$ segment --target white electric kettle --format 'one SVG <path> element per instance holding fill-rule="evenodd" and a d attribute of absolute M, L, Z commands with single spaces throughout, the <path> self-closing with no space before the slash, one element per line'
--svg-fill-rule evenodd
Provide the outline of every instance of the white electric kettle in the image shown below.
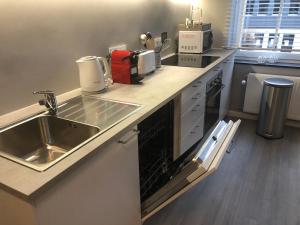
<path fill-rule="evenodd" d="M 83 92 L 99 92 L 104 90 L 108 85 L 111 80 L 111 75 L 109 65 L 106 59 L 102 57 L 92 56 L 86 56 L 77 60 L 76 63 L 78 64 L 79 70 L 80 82 L 81 88 Z"/>

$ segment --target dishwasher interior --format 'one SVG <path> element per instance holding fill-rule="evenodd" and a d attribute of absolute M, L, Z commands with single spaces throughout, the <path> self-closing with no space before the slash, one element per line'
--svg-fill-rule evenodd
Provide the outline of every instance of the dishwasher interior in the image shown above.
<path fill-rule="evenodd" d="M 168 182 L 170 178 L 171 168 L 173 161 L 173 134 L 174 104 L 172 100 L 139 124 L 138 128 L 140 132 L 138 140 L 139 148 L 139 157 L 140 179 L 140 193 L 142 202 L 154 193 Z"/>
<path fill-rule="evenodd" d="M 225 153 L 229 147 L 240 124 L 240 119 L 236 122 L 231 121 L 215 121 L 216 124 L 206 131 L 193 146 L 177 159 L 174 158 L 175 149 L 178 147 L 178 130 L 180 130 L 179 107 L 177 99 L 171 101 L 159 109 L 139 124 L 138 128 L 140 131 L 138 138 L 139 152 L 140 192 L 141 200 L 141 210 L 143 218 L 148 218 L 160 209 L 184 193 L 207 176 L 203 175 L 208 171 L 208 175 L 216 170 Z"/>
<path fill-rule="evenodd" d="M 186 164 L 193 149 L 192 148 L 180 157 L 175 160 L 174 159 L 174 101 L 172 100 L 151 115 L 139 124 L 138 128 L 140 132 L 138 137 L 139 153 L 140 190 L 141 202 L 144 203 L 165 186 L 172 181 L 175 176 L 179 174 Z"/>

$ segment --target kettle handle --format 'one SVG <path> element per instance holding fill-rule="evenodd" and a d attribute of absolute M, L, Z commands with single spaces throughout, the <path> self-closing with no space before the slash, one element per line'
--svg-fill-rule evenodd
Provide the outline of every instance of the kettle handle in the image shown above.
<path fill-rule="evenodd" d="M 107 59 L 103 57 L 97 57 L 97 58 L 101 64 L 102 63 L 104 66 L 104 70 L 105 70 L 104 74 L 104 78 L 107 79 L 111 78 L 111 74 L 109 65 Z"/>

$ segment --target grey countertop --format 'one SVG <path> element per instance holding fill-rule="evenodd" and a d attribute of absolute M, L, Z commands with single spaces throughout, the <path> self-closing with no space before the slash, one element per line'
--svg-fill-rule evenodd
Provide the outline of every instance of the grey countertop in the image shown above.
<path fill-rule="evenodd" d="M 26 200 L 30 200 L 34 198 L 36 194 L 41 192 L 46 188 L 49 183 L 54 183 L 56 177 L 72 172 L 72 168 L 80 161 L 84 160 L 85 157 L 94 151 L 101 150 L 100 146 L 112 140 L 117 140 L 130 129 L 143 120 L 177 95 L 187 86 L 192 82 L 203 75 L 219 63 L 234 53 L 234 50 L 213 49 L 205 55 L 219 56 L 220 58 L 205 68 L 198 68 L 163 66 L 154 73 L 146 77 L 141 85 L 135 85 L 115 84 L 110 87 L 108 91 L 97 96 L 101 98 L 132 103 L 144 105 L 141 109 L 102 134 L 55 165 L 44 172 L 39 172 L 23 166 L 4 158 L 0 157 L 0 188 Z M 22 114 L 22 116 L 37 113 L 40 109 L 37 105 L 20 110 L 20 113 L 13 113 L 0 117 L 0 126 L 6 123 L 16 119 L 17 116 Z M 58 100 L 63 100 L 80 95 L 80 90 L 73 90 L 72 94 L 67 94 L 63 97 Z"/>

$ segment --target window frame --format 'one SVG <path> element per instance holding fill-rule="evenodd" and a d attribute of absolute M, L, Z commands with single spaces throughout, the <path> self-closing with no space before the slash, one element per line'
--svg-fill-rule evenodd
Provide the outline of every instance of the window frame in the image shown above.
<path fill-rule="evenodd" d="M 278 0 L 273 0 L 266 2 L 266 0 L 244 0 L 244 10 L 242 14 L 242 24 L 240 28 L 240 33 L 241 33 L 238 44 L 240 49 L 249 50 L 256 50 L 277 51 L 281 51 L 285 52 L 288 51 L 291 53 L 300 51 L 300 34 L 300 28 L 290 29 L 292 28 L 285 28 L 281 26 L 282 18 L 286 18 L 289 14 L 283 16 L 283 8 L 286 4 L 291 5 L 297 3 L 298 13 L 293 15 L 300 17 L 300 0 L 290 0 L 289 2 L 280 1 L 280 6 L 278 14 L 274 14 L 274 7 L 278 4 Z M 254 15 L 258 18 L 261 16 L 267 16 L 271 18 L 274 16 L 279 17 L 273 21 L 277 24 L 272 27 L 269 28 L 245 26 L 245 21 L 250 22 Z M 272 5 L 271 9 L 268 5 L 268 8 L 265 15 L 259 14 L 259 8 L 263 4 Z M 284 45 L 283 38 L 288 35 L 293 36 L 291 41 L 289 41 L 289 46 L 282 48 Z M 273 46 L 270 45 L 269 33 L 275 33 L 275 37 L 273 42 Z M 258 40 L 257 36 L 262 34 L 264 33 L 262 38 L 258 38 L 263 42 L 257 47 Z M 290 12 L 290 8 L 288 8 L 288 13 Z M 257 12 L 255 12 L 255 8 L 257 8 Z M 297 1 L 295 2 L 290 2 L 292 1 Z M 293 44 L 297 43 L 297 45 Z"/>
<path fill-rule="evenodd" d="M 244 10 L 245 10 L 242 14 L 242 19 L 243 21 L 241 26 L 239 26 L 240 32 L 239 41 L 238 45 L 239 45 L 238 49 L 236 56 L 237 62 L 262 65 L 283 66 L 295 67 L 300 68 L 300 44 L 296 45 L 297 49 L 293 49 L 287 52 L 282 49 L 278 49 L 277 47 L 282 45 L 283 37 L 284 34 L 280 31 L 283 29 L 278 29 L 277 32 L 273 32 L 273 34 L 277 35 L 277 45 L 273 48 L 269 48 L 269 44 L 271 32 L 264 36 L 267 43 L 267 48 L 249 48 L 241 47 L 243 35 L 244 25 L 244 20 L 246 16 L 250 17 L 254 16 L 258 16 L 257 14 L 258 6 L 253 5 L 253 10 L 251 15 L 246 13 L 247 1 L 245 0 L 243 4 L 244 4 Z M 279 16 L 279 12 L 281 15 L 287 12 L 283 12 L 282 8 L 278 10 L 278 14 L 274 14 L 274 8 L 279 1 L 274 0 L 269 4 L 273 4 L 273 8 L 268 10 L 268 16 Z M 300 28 L 296 30 L 298 30 L 298 38 L 300 38 Z M 300 4 L 298 13 L 299 12 L 298 16 L 300 16 Z M 276 31 L 276 27 L 272 29 Z M 257 0 L 256 0 L 255 4 L 257 4 Z M 284 16 L 289 16 L 288 14 Z"/>

